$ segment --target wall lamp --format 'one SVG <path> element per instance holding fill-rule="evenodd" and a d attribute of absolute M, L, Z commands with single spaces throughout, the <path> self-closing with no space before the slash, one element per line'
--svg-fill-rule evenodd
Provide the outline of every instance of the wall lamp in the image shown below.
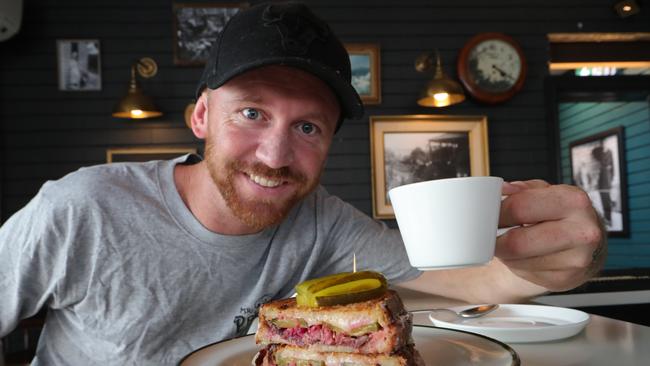
<path fill-rule="evenodd" d="M 152 98 L 144 94 L 136 78 L 136 69 L 139 76 L 146 78 L 150 78 L 156 75 L 158 68 L 156 63 L 152 58 L 144 57 L 134 63 L 131 67 L 131 77 L 128 92 L 116 105 L 113 110 L 112 116 L 117 118 L 142 119 L 157 117 L 163 115 L 156 107 Z"/>
<path fill-rule="evenodd" d="M 465 95 L 462 86 L 457 82 L 447 77 L 443 70 L 440 59 L 439 53 L 436 49 L 435 51 L 422 54 L 415 60 L 415 69 L 419 72 L 427 72 L 433 69 L 434 75 L 432 80 L 427 83 L 420 96 L 417 102 L 420 106 L 433 107 L 443 107 L 459 103 L 465 100 Z"/>
<path fill-rule="evenodd" d="M 635 0 L 625 0 L 615 3 L 614 8 L 617 13 L 619 17 L 623 18 L 639 13 L 640 7 Z"/>

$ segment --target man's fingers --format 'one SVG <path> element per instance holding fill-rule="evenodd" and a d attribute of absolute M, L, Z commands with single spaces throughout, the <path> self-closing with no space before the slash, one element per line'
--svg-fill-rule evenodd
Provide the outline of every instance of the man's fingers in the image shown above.
<path fill-rule="evenodd" d="M 606 245 L 603 228 L 587 194 L 578 187 L 566 185 L 552 185 L 540 180 L 504 183 L 502 191 L 505 197 L 501 204 L 499 227 L 516 227 L 497 238 L 496 256 L 512 273 L 528 281 L 553 291 L 560 291 L 569 289 L 579 285 L 601 268 L 606 254 Z"/>
<path fill-rule="evenodd" d="M 520 181 L 504 182 L 502 190 L 503 195 L 509 195 L 520 192 L 527 189 L 538 188 L 545 188 L 551 185 L 545 181 L 541 180 L 530 180 L 528 181 Z"/>
<path fill-rule="evenodd" d="M 574 223 L 557 221 L 555 222 L 544 222 L 533 225 L 522 227 L 517 227 L 498 237 L 495 255 L 503 260 L 526 258 L 541 256 L 571 248 L 577 237 L 584 237 L 585 235 L 580 233 L 576 233 L 575 230 L 580 230 Z"/>
<path fill-rule="evenodd" d="M 528 281 L 544 287 L 552 291 L 562 291 L 574 288 L 582 283 L 588 278 L 596 274 L 602 263 L 604 256 L 595 254 L 597 252 L 589 253 L 574 248 L 569 250 L 559 252 L 549 255 L 524 259 L 510 260 L 499 259 L 516 275 Z M 535 267 L 535 271 L 530 269 Z"/>
<path fill-rule="evenodd" d="M 537 188 L 527 188 L 517 193 L 511 194 L 502 201 L 502 205 L 499 222 L 499 226 L 503 227 L 537 223 L 542 221 L 557 220 L 563 219 L 570 216 L 576 211 L 585 211 L 585 209 L 591 209 L 591 201 L 585 192 L 574 186 L 562 185 Z M 527 181 L 527 187 L 536 186 L 542 184 L 535 183 L 529 184 Z"/>
<path fill-rule="evenodd" d="M 511 182 L 511 184 L 522 187 L 523 188 L 529 189 L 540 188 L 545 188 L 550 186 L 551 185 L 547 182 L 543 180 L 538 179 L 534 179 L 534 180 L 521 181 L 517 181 Z"/>
<path fill-rule="evenodd" d="M 514 274 L 529 281 L 553 291 L 560 291 L 574 287 L 583 282 L 588 277 L 596 273 L 601 266 L 606 254 L 606 245 L 602 228 L 598 224 L 590 210 L 587 214 L 580 212 L 567 219 L 541 222 L 537 224 L 515 228 L 509 231 L 498 238 L 495 254 Z"/>

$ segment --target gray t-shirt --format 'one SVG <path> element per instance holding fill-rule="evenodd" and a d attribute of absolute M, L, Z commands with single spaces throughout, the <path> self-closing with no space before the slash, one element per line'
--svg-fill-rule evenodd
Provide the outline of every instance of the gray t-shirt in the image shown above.
<path fill-rule="evenodd" d="M 43 307 L 48 308 L 46 323 L 40 339 L 34 365 L 150 365 L 175 364 L 186 354 L 209 343 L 245 334 L 263 302 L 292 295 L 296 284 L 306 279 L 332 273 L 352 270 L 352 256 L 356 252 L 357 268 L 381 271 L 393 282 L 415 278 L 419 272 L 409 265 L 399 233 L 372 219 L 319 187 L 294 209 L 280 225 L 252 235 L 230 236 L 217 234 L 204 228 L 184 204 L 174 184 L 173 169 L 176 163 L 195 163 L 199 158 L 187 156 L 173 160 L 142 163 L 121 163 L 83 168 L 56 181 L 46 183 L 32 201 L 8 220 L 0 230 L 0 337 L 9 333 L 20 319 L 31 316 Z"/>

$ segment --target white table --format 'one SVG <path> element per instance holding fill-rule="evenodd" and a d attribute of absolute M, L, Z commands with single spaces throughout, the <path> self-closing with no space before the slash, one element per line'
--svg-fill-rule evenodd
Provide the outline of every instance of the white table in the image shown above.
<path fill-rule="evenodd" d="M 524 366 L 570 366 L 584 365 L 595 366 L 631 366 L 650 365 L 650 327 L 591 314 L 590 322 L 582 332 L 573 337 L 556 341 L 537 343 L 508 343 L 518 353 Z M 397 289 L 406 307 L 410 311 L 462 305 L 463 303 L 445 298 L 405 289 Z M 414 317 L 414 324 L 432 325 L 428 318 L 423 314 L 419 314 Z"/>
<path fill-rule="evenodd" d="M 557 341 L 538 343 L 508 343 L 520 355 L 522 366 L 577 366 L 581 365 L 590 366 L 633 366 L 650 365 L 650 327 L 640 325 L 592 314 L 590 322 L 582 332 L 573 337 Z M 464 304 L 458 301 L 414 291 L 397 288 L 406 308 L 411 311 L 462 305 Z M 432 325 L 425 312 L 414 316 L 414 324 Z M 0 358 L 0 366 L 3 364 Z"/>

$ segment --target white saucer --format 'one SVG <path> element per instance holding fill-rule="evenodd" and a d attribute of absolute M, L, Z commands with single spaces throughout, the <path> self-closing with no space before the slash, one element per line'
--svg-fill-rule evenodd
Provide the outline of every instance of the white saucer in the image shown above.
<path fill-rule="evenodd" d="M 447 311 L 431 311 L 428 316 L 435 326 L 461 330 L 481 334 L 504 342 L 517 343 L 540 342 L 566 338 L 578 334 L 588 323 L 590 318 L 587 313 L 573 309 L 560 307 L 537 305 L 507 304 L 501 304 L 499 308 L 493 312 L 479 318 L 469 319 L 464 319 L 453 316 L 452 318 Z M 473 306 L 450 307 L 451 310 L 459 311 Z"/>
<path fill-rule="evenodd" d="M 487 337 L 457 330 L 414 325 L 412 334 L 416 349 L 421 355 L 427 365 L 464 366 L 521 366 L 521 361 L 517 353 L 508 345 Z M 246 336 L 223 341 L 208 345 L 191 353 L 181 360 L 178 366 L 251 366 L 251 362 L 262 346 L 255 344 L 255 340 L 253 335 Z"/>

